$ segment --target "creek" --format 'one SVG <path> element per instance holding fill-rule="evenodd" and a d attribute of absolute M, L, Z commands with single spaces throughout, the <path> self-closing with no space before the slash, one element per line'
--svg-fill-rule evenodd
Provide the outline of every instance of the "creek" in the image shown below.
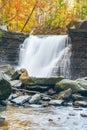
<path fill-rule="evenodd" d="M 56 107 L 52 106 L 48 107 L 45 108 L 38 105 L 32 105 L 32 107 L 24 108 L 22 107 L 18 107 L 8 106 L 6 111 L 3 111 L 0 115 L 6 118 L 6 121 L 2 122 L 0 122 L 0 130 L 87 130 L 87 122 L 86 117 L 81 117 L 81 115 L 79 114 L 87 113 L 87 109 L 80 108 L 66 107 Z"/>

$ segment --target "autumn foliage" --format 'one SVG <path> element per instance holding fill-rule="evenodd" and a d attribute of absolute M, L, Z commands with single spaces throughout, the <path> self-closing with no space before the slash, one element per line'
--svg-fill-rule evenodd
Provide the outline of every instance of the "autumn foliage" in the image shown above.
<path fill-rule="evenodd" d="M 11 31 L 26 32 L 30 33 L 33 28 L 37 27 L 50 28 L 54 28 L 58 27 L 62 29 L 65 33 L 66 29 L 66 26 L 69 22 L 73 20 L 86 19 L 87 13 L 87 4 L 86 0 L 0 0 L 0 24 L 4 24 L 7 25 L 8 29 Z"/>

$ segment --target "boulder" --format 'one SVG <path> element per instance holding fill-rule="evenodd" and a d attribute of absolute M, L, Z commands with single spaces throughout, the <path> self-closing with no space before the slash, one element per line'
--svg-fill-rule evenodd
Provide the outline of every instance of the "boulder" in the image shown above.
<path fill-rule="evenodd" d="M 79 107 L 87 107 L 87 101 L 75 101 L 73 104 L 74 106 Z"/>
<path fill-rule="evenodd" d="M 4 107 L 7 106 L 7 100 L 0 100 L 0 105 Z"/>
<path fill-rule="evenodd" d="M 19 80 L 13 80 L 8 82 L 10 83 L 12 87 L 21 88 L 22 84 L 23 83 Z"/>
<path fill-rule="evenodd" d="M 80 116 L 83 117 L 87 117 L 87 114 L 81 113 Z"/>
<path fill-rule="evenodd" d="M 66 90 L 70 88 L 72 89 L 72 92 L 78 92 L 84 90 L 84 88 L 78 84 L 78 82 L 72 80 L 66 79 L 61 80 L 60 82 L 56 83 L 56 87 L 55 85 L 56 90 L 59 90 L 57 91 L 62 90 Z"/>
<path fill-rule="evenodd" d="M 4 78 L 5 79 L 8 81 L 12 80 L 11 79 L 11 76 L 10 75 L 5 73 L 6 72 L 2 72 L 0 73 Z"/>
<path fill-rule="evenodd" d="M 22 73 L 21 70 L 16 70 L 11 77 L 12 80 L 18 80 Z"/>
<path fill-rule="evenodd" d="M 11 84 L 6 80 L 2 77 L 0 77 L 0 100 L 4 100 L 8 98 L 11 93 L 12 89 L 11 88 Z"/>
<path fill-rule="evenodd" d="M 87 97 L 83 96 L 82 96 L 79 94 L 72 94 L 72 98 L 74 101 L 79 100 L 77 101 L 82 100 L 83 100 L 87 101 Z"/>
<path fill-rule="evenodd" d="M 83 87 L 83 89 L 87 91 L 87 80 L 83 79 L 77 79 L 76 81 L 79 85 Z"/>
<path fill-rule="evenodd" d="M 49 94 L 47 95 L 51 95 L 51 96 L 56 94 L 56 91 L 52 88 L 50 88 L 47 93 Z"/>
<path fill-rule="evenodd" d="M 7 64 L 5 65 L 0 65 L 0 72 L 3 72 L 8 75 L 12 75 L 15 71 L 15 70 L 11 65 Z"/>
<path fill-rule="evenodd" d="M 70 99 L 70 98 L 72 94 L 72 89 L 70 88 L 66 90 L 59 93 L 57 97 L 57 99 L 71 100 Z"/>
<path fill-rule="evenodd" d="M 30 77 L 29 78 L 24 80 L 23 83 L 26 85 L 36 85 L 49 86 L 54 86 L 55 84 L 65 78 L 61 77 L 54 77 L 44 78 Z"/>
<path fill-rule="evenodd" d="M 42 100 L 45 101 L 50 101 L 52 99 L 48 96 L 42 96 Z"/>
<path fill-rule="evenodd" d="M 1 65 L 0 68 L 0 76 L 4 78 L 5 80 L 10 81 L 11 79 L 12 74 L 15 72 L 14 68 L 10 65 L 8 64 L 6 65 Z"/>
<path fill-rule="evenodd" d="M 39 103 L 39 102 L 41 98 L 41 94 L 36 94 L 33 96 L 32 97 L 29 101 L 30 104 L 35 104 Z"/>

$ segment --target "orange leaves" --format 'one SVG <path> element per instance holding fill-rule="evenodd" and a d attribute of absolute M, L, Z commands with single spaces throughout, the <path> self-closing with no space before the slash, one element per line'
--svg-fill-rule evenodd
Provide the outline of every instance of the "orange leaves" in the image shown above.
<path fill-rule="evenodd" d="M 22 13 L 23 11 L 23 6 L 22 8 L 19 4 L 15 4 L 15 6 L 16 10 Z"/>
<path fill-rule="evenodd" d="M 0 5 L 3 7 L 0 10 L 0 18 L 3 22 L 4 23 L 8 25 L 9 30 L 21 31 L 23 27 L 26 22 L 26 21 L 30 15 L 35 4 L 36 3 L 37 3 L 33 12 L 27 23 L 26 27 L 24 28 L 24 32 L 29 32 L 31 31 L 33 27 L 39 26 L 50 27 L 59 27 L 65 29 L 66 26 L 70 21 L 79 17 L 82 18 L 83 15 L 85 17 L 87 14 L 87 7 L 85 7 L 85 5 L 87 6 L 86 0 L 81 1 L 77 0 L 70 0 L 72 1 L 66 0 L 0 0 Z M 81 10 L 84 5 L 85 8 L 82 10 Z"/>

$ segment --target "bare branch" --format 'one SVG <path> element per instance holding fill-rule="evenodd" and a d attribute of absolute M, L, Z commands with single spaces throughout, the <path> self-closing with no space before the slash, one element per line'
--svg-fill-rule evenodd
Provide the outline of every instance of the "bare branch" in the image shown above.
<path fill-rule="evenodd" d="M 21 31 L 22 33 L 25 27 L 29 21 L 36 7 L 37 4 L 37 0 L 33 8 L 26 21 Z"/>

